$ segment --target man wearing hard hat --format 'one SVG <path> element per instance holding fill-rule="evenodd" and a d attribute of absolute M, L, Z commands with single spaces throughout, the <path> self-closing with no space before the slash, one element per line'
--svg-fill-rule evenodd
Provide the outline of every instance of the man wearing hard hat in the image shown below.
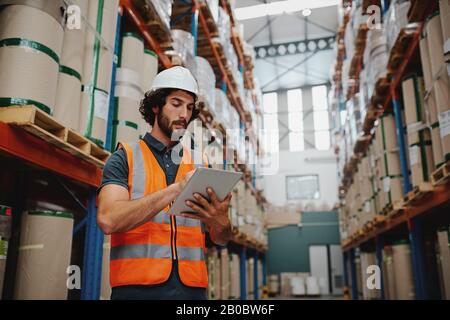
<path fill-rule="evenodd" d="M 177 198 L 192 175 L 195 165 L 190 151 L 180 147 L 180 141 L 172 137 L 184 129 L 198 114 L 196 103 L 198 91 L 197 83 L 190 71 L 182 67 L 173 67 L 158 74 L 154 80 L 151 90 L 145 94 L 139 109 L 144 119 L 152 126 L 152 130 L 135 144 L 120 143 L 118 150 L 108 159 L 103 172 L 103 178 L 99 193 L 98 224 L 105 234 L 111 235 L 110 280 L 112 291 L 111 299 L 206 299 L 206 289 L 208 285 L 208 277 L 205 259 L 205 229 L 209 231 L 211 240 L 217 244 L 225 245 L 231 236 L 231 226 L 228 216 L 229 194 L 223 201 L 219 201 L 213 190 L 208 190 L 211 202 L 195 193 L 193 201 L 186 203 L 198 214 L 173 217 L 165 213 L 172 202 Z M 173 149 L 179 146 L 181 161 L 175 161 Z M 208 165 L 206 161 L 200 165 Z"/>

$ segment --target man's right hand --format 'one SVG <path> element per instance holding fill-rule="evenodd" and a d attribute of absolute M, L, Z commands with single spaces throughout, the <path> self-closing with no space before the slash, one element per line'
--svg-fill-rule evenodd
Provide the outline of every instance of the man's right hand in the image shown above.
<path fill-rule="evenodd" d="M 184 179 L 179 182 L 178 181 L 179 187 L 179 192 L 181 192 L 183 190 L 187 183 L 190 179 L 194 173 L 195 171 L 196 170 L 191 170 L 193 171 L 189 171 L 185 176 Z"/>

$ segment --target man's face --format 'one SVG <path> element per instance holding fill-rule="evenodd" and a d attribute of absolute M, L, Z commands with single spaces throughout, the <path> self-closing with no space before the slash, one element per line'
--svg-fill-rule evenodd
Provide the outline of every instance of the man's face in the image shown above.
<path fill-rule="evenodd" d="M 158 124 L 163 132 L 168 138 L 172 138 L 172 134 L 178 130 L 185 130 L 192 116 L 193 111 L 194 107 L 194 99 L 191 94 L 181 90 L 178 90 L 171 93 L 166 99 L 166 103 L 160 111 L 156 107 L 153 112 L 157 112 L 157 118 Z"/>

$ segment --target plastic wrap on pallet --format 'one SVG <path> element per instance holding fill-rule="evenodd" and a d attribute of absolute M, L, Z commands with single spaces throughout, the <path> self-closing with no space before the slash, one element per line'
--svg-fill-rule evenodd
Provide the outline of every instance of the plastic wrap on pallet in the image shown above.
<path fill-rule="evenodd" d="M 363 11 L 363 10 L 362 6 L 360 2 L 354 2 L 353 4 L 352 11 L 350 15 L 350 21 L 349 25 L 351 26 L 354 36 L 356 36 L 361 25 L 363 25 L 367 23 L 368 17 Z"/>
<path fill-rule="evenodd" d="M 261 105 L 263 100 L 262 97 L 262 92 L 260 84 L 258 78 L 255 78 L 254 81 L 254 87 L 253 92 L 256 98 L 257 105 Z"/>
<path fill-rule="evenodd" d="M 193 59 L 194 45 L 194 39 L 191 33 L 178 29 L 172 29 L 171 33 L 173 41 L 172 45 L 174 50 L 181 58 L 184 63 L 188 61 Z"/>
<path fill-rule="evenodd" d="M 237 71 L 236 70 L 234 78 L 237 84 L 237 87 L 240 97 L 244 97 L 245 96 L 245 92 L 244 81 L 243 75 L 241 72 Z"/>
<path fill-rule="evenodd" d="M 211 110 L 215 119 L 221 123 L 227 130 L 229 127 L 229 117 L 230 117 L 229 113 L 232 107 L 231 106 L 227 96 L 226 95 L 222 90 L 216 88 L 215 91 L 215 101 L 214 108 Z"/>
<path fill-rule="evenodd" d="M 172 8 L 173 0 L 153 0 L 151 1 L 157 12 L 162 21 L 169 30 L 170 28 L 170 19 L 172 12 Z"/>
<path fill-rule="evenodd" d="M 349 113 L 350 125 L 351 132 L 352 146 L 356 143 L 357 140 L 362 129 L 362 119 L 359 104 L 359 99 L 356 95 L 356 97 L 348 101 L 347 102 L 347 108 Z"/>
<path fill-rule="evenodd" d="M 355 47 L 355 35 L 353 31 L 352 25 L 349 22 L 346 27 L 344 41 L 346 53 L 346 56 L 351 58 L 352 56 L 353 58 Z"/>
<path fill-rule="evenodd" d="M 347 92 L 349 83 L 349 77 L 350 63 L 351 61 L 348 57 L 345 61 L 344 59 L 342 70 L 342 88 L 343 92 Z"/>
<path fill-rule="evenodd" d="M 390 4 L 388 11 L 386 14 L 386 23 L 385 23 L 387 38 L 388 49 L 389 53 L 393 47 L 402 28 L 404 28 L 408 23 L 408 12 L 410 8 L 411 4 L 409 0 L 396 0 Z"/>
<path fill-rule="evenodd" d="M 366 74 L 367 86 L 367 94 L 370 98 L 374 91 L 377 80 L 386 76 L 388 59 L 389 59 L 386 32 L 386 28 L 382 26 L 380 29 L 374 29 L 368 31 L 366 48 L 364 54 L 364 62 Z"/>
<path fill-rule="evenodd" d="M 219 0 L 202 0 L 199 2 L 206 2 L 211 12 L 213 18 L 216 23 L 217 24 L 219 20 Z"/>
<path fill-rule="evenodd" d="M 240 129 L 240 120 L 239 115 L 235 108 L 231 105 L 230 106 L 229 114 L 228 127 L 230 129 L 235 131 L 232 132 L 236 132 L 236 130 Z"/>
<path fill-rule="evenodd" d="M 230 27 L 231 23 L 230 22 L 230 18 L 226 11 L 223 8 L 219 7 L 218 10 L 218 19 L 217 26 L 220 31 L 219 35 L 220 41 L 223 44 L 231 42 L 229 40 L 231 35 L 231 31 Z"/>
<path fill-rule="evenodd" d="M 255 54 L 254 46 L 246 42 L 244 42 L 243 46 L 244 56 L 246 56 L 250 57 L 251 61 L 254 61 L 256 57 L 256 52 Z"/>
<path fill-rule="evenodd" d="M 255 111 L 255 104 L 253 99 L 253 95 L 252 91 L 248 90 L 245 90 L 245 94 L 243 96 L 245 97 L 245 101 L 249 111 Z"/>
<path fill-rule="evenodd" d="M 215 86 L 216 80 L 215 76 L 214 71 L 209 63 L 205 58 L 198 56 L 191 60 L 193 62 L 187 64 L 187 68 L 192 72 L 198 83 L 199 91 L 199 95 L 203 98 L 210 109 L 214 107 L 215 101 Z"/>
<path fill-rule="evenodd" d="M 360 80 L 359 93 L 355 96 L 357 96 L 359 101 L 358 102 L 360 106 L 361 116 L 362 119 L 364 119 L 367 111 L 367 107 L 369 106 L 370 102 L 370 98 L 371 98 L 368 93 L 367 72 L 368 72 L 367 68 L 365 68 L 361 71 L 360 76 Z"/>

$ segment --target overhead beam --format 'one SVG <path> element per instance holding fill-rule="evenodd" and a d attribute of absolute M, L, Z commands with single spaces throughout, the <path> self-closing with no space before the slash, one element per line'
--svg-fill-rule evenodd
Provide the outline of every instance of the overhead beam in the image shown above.
<path fill-rule="evenodd" d="M 250 36 L 246 41 L 250 43 L 254 38 L 271 25 L 279 16 L 277 16 L 267 19 L 267 22 Z"/>
<path fill-rule="evenodd" d="M 303 21 L 305 21 L 309 24 L 317 27 L 324 31 L 328 32 L 335 35 L 337 32 L 338 31 L 334 30 L 327 28 L 324 26 L 318 23 L 313 21 L 309 18 L 308 19 L 303 17 L 299 15 L 295 15 L 297 18 Z"/>
<path fill-rule="evenodd" d="M 274 65 L 285 70 L 291 69 L 289 68 L 291 67 L 280 63 L 274 59 L 262 58 L 263 61 Z M 327 76 L 326 75 L 312 74 L 310 69 L 309 71 L 308 69 L 308 76 L 309 76 L 321 81 L 328 82 L 329 80 Z M 304 71 L 296 69 L 290 70 L 300 75 L 306 75 L 306 73 Z"/>
<path fill-rule="evenodd" d="M 329 50 L 333 50 L 336 39 L 335 35 L 328 37 L 312 39 L 309 39 L 291 42 L 263 46 L 255 47 L 256 59 L 270 58 L 275 57 L 280 57 L 290 55 L 303 54 L 311 52 L 315 52 Z"/>
<path fill-rule="evenodd" d="M 312 52 L 310 55 L 303 59 L 293 66 L 279 75 L 269 81 L 262 86 L 261 89 L 263 91 L 269 85 L 275 81 L 279 80 L 280 79 L 284 76 L 304 63 L 305 63 L 317 53 L 319 51 L 314 51 L 316 52 Z"/>

